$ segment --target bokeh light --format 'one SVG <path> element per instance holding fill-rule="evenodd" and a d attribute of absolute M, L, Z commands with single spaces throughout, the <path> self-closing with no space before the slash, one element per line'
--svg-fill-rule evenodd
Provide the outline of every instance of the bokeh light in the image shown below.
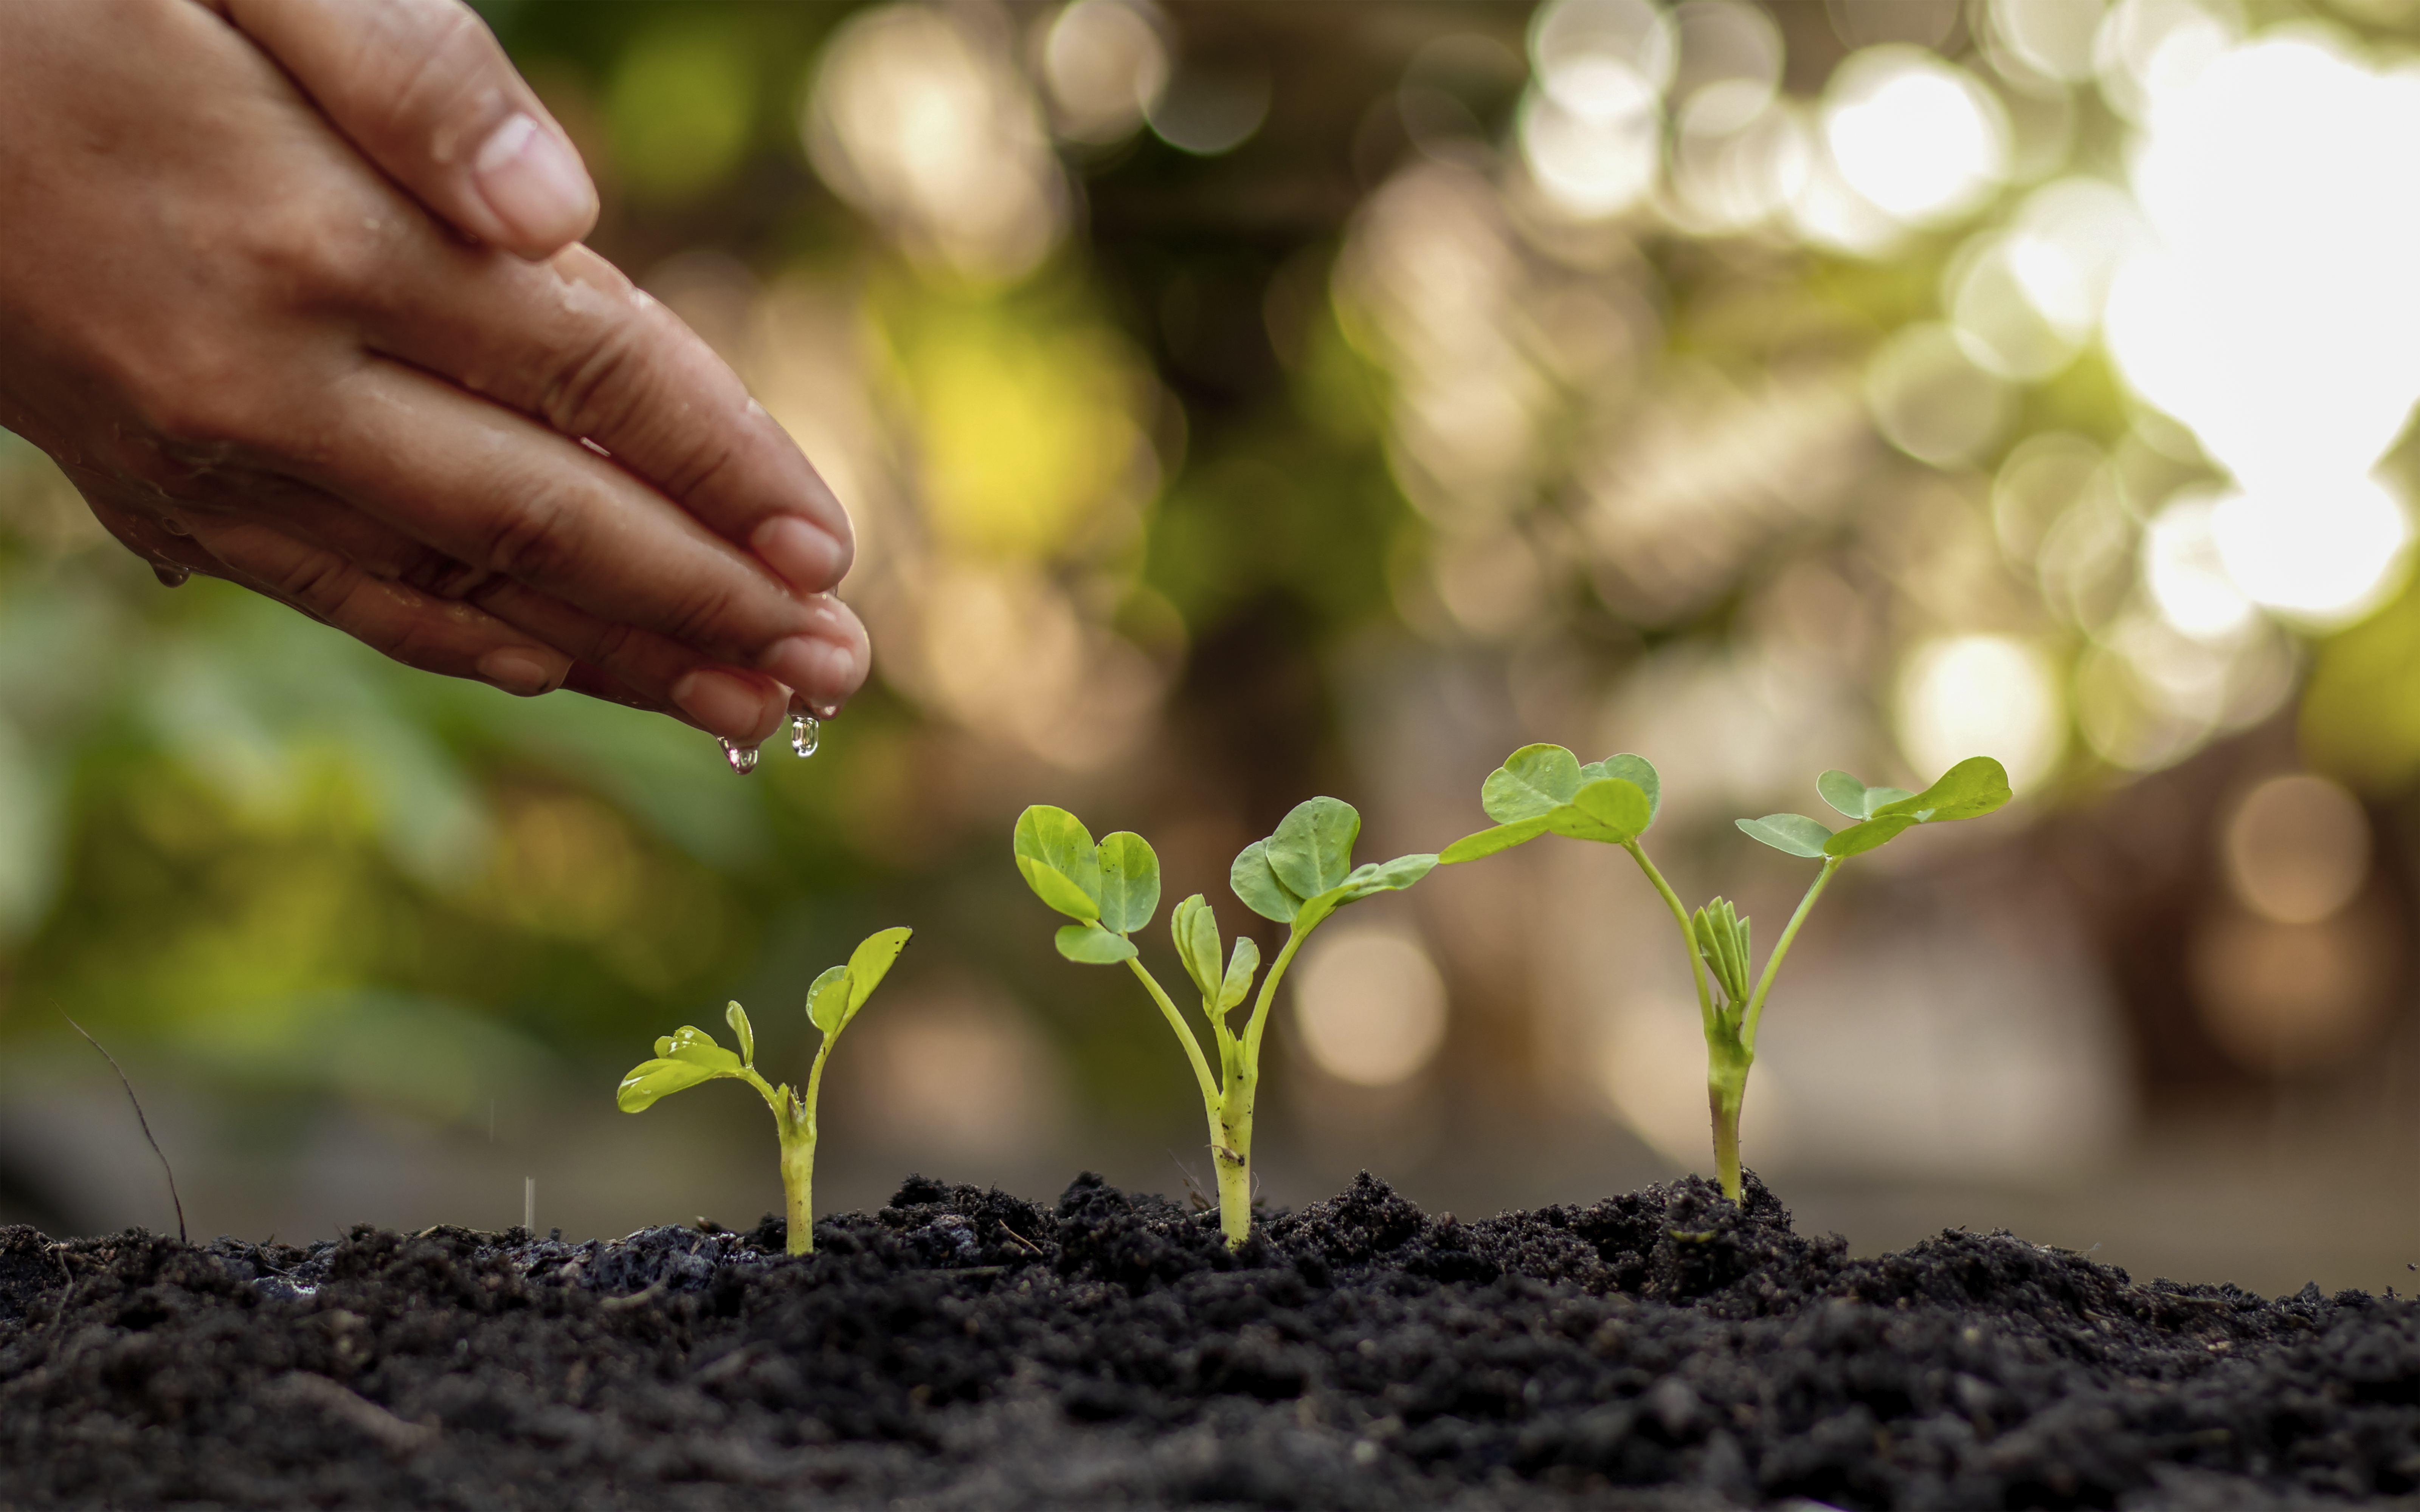
<path fill-rule="evenodd" d="M 1049 20 L 1041 33 L 1042 75 L 1047 86 L 1056 131 L 1063 137 L 1095 144 L 1118 141 L 1138 129 L 1167 85 L 1171 63 L 1156 8 L 1139 0 L 1073 0 Z"/>
<path fill-rule="evenodd" d="M 1971 208 L 1998 188 L 2008 173 L 2009 147 L 2008 122 L 1995 98 L 1970 75 L 1919 47 L 1887 45 L 1862 50 L 1841 65 L 1826 86 L 1822 120 L 1824 140 L 1847 185 L 1886 215 L 1911 224 L 1931 224 Z"/>
<path fill-rule="evenodd" d="M 1407 1080 L 1429 1065 L 1443 1044 L 1448 1022 L 1445 983 L 1418 940 L 1389 929 L 1347 922 L 1321 933 L 1295 968 L 1296 1023 L 1304 1045 L 1314 1064 L 1332 1077 L 1359 1087 L 1387 1087 Z"/>
<path fill-rule="evenodd" d="M 2242 797 L 2226 822 L 2222 845 L 2227 881 L 2239 901 L 2264 918 L 2280 924 L 2311 924 L 2334 916 L 2354 898 L 2367 877 L 2370 858 L 2370 825 L 2357 801 L 2339 784 L 2315 774 L 2298 773 L 2268 779 Z"/>
<path fill-rule="evenodd" d="M 1964 758 L 1979 753 L 1993 755 L 2007 769 L 2012 788 L 2022 793 L 2040 784 L 2053 771 L 2064 746 L 2067 719 L 2058 680 L 2040 648 L 2006 636 L 1962 635 L 1927 642 L 1911 654 L 1900 678 L 1897 724 L 1900 747 L 1920 781 L 1927 781 Z"/>

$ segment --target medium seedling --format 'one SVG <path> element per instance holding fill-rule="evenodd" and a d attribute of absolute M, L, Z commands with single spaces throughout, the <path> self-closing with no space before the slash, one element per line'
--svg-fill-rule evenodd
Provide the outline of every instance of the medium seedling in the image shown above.
<path fill-rule="evenodd" d="M 1179 1039 L 1193 1068 L 1205 1108 L 1223 1232 L 1231 1248 L 1244 1244 L 1250 1226 L 1250 1152 L 1260 1051 L 1277 988 L 1305 939 L 1337 909 L 1377 893 L 1409 888 L 1438 862 L 1424 853 L 1355 867 L 1351 853 L 1361 825 L 1357 810 L 1334 797 L 1316 797 L 1295 808 L 1269 837 L 1244 848 L 1230 869 L 1233 891 L 1252 911 L 1288 927 L 1288 935 L 1265 976 L 1241 1035 L 1233 1029 L 1228 1017 L 1250 994 L 1261 957 L 1252 939 L 1238 935 L 1222 965 L 1220 935 L 1214 911 L 1202 894 L 1190 895 L 1171 911 L 1171 931 L 1179 957 L 1200 995 L 1218 1055 L 1218 1072 L 1171 996 L 1141 963 L 1130 934 L 1151 921 L 1161 888 L 1159 863 L 1148 842 L 1133 832 L 1109 833 L 1096 844 L 1084 825 L 1066 810 L 1047 806 L 1029 807 L 1016 825 L 1014 847 L 1018 869 L 1041 901 L 1076 921 L 1057 931 L 1056 947 L 1066 959 L 1083 964 L 1129 965 Z"/>
<path fill-rule="evenodd" d="M 656 1041 L 657 1057 L 639 1064 L 624 1077 L 617 1091 L 618 1107 L 630 1114 L 644 1111 L 660 1098 L 714 1078 L 738 1078 L 758 1091 L 774 1114 L 780 1143 L 780 1168 L 786 1200 L 787 1251 L 795 1256 L 813 1252 L 812 1184 L 817 1133 L 817 1102 L 826 1062 L 839 1035 L 854 1019 L 891 967 L 913 932 L 904 927 L 883 930 L 861 941 L 846 964 L 827 968 L 812 984 L 805 1006 L 809 1019 L 823 1034 L 803 1093 L 769 1084 L 753 1067 L 755 1038 L 749 1017 L 737 1000 L 727 1005 L 726 1021 L 739 1046 L 736 1053 L 720 1045 L 711 1035 L 690 1025 Z"/>
<path fill-rule="evenodd" d="M 1626 850 L 1667 905 L 1680 929 L 1695 984 L 1709 1057 L 1708 1089 L 1718 1178 L 1725 1195 L 1736 1202 L 1741 1195 L 1739 1119 L 1761 1014 L 1782 962 L 1815 903 L 1841 865 L 1916 825 L 1984 815 L 2006 804 L 2011 793 L 2000 764 L 1985 756 L 1962 760 L 1923 793 L 1867 785 L 1841 770 L 1825 771 L 1817 782 L 1820 795 L 1852 823 L 1837 832 L 1815 819 L 1791 812 L 1735 821 L 1740 831 L 1773 848 L 1823 864 L 1752 986 L 1750 922 L 1719 896 L 1693 914 L 1683 904 L 1639 843 L 1660 808 L 1660 779 L 1645 758 L 1626 753 L 1584 765 L 1565 747 L 1537 743 L 1515 751 L 1482 783 L 1481 805 L 1497 825 L 1457 841 L 1440 855 L 1445 865 L 1481 858 L 1549 833 L 1619 845 Z"/>

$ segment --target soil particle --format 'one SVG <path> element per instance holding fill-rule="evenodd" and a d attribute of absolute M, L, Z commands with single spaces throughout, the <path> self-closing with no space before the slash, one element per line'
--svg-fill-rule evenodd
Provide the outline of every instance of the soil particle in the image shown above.
<path fill-rule="evenodd" d="M 819 1222 L 814 1257 L 786 1257 L 778 1218 L 743 1232 L 656 1227 L 612 1243 L 439 1228 L 407 1236 L 365 1227 L 307 1248 L 220 1242 L 199 1248 L 140 1232 L 55 1243 L 25 1227 L 0 1229 L 0 1505 L 856 1507 L 2263 1507 L 2420 1500 L 2420 1309 L 2359 1292 L 2266 1299 L 2228 1287 L 2152 1282 L 2003 1233 L 1947 1232 L 1898 1254 L 1854 1261 L 1838 1238 L 1806 1239 L 1753 1176 L 1739 1206 L 1693 1179 L 1594 1203 L 1466 1222 L 1428 1215 L 1367 1175 L 1334 1199 L 1270 1218 L 1239 1253 L 1226 1250 L 1213 1216 L 1082 1177 L 1054 1206 L 912 1177 L 884 1210 Z"/>

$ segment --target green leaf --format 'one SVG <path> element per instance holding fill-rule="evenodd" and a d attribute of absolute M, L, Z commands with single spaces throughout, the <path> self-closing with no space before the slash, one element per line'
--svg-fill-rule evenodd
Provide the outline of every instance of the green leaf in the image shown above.
<path fill-rule="evenodd" d="M 1099 897 L 1101 924 L 1115 933 L 1127 934 L 1145 926 L 1156 909 L 1161 888 L 1160 866 L 1151 846 L 1140 835 L 1130 832 L 1116 832 L 1102 838 L 1098 849 L 1101 880 Z"/>
<path fill-rule="evenodd" d="M 853 1019 L 888 973 L 913 933 L 908 927 L 892 927 L 867 936 L 853 951 L 847 965 L 847 1012 L 842 1023 Z"/>
<path fill-rule="evenodd" d="M 1571 802 L 1547 815 L 1548 828 L 1560 835 L 1609 843 L 1624 843 L 1637 838 L 1652 820 L 1652 809 L 1644 792 L 1626 779 L 1603 779 L 1583 786 Z"/>
<path fill-rule="evenodd" d="M 1338 903 L 1357 902 L 1383 891 L 1398 891 L 1410 887 L 1428 874 L 1439 863 L 1435 854 L 1415 853 L 1382 863 L 1371 863 L 1356 869 L 1333 892 L 1343 894 Z"/>
<path fill-rule="evenodd" d="M 1619 779 L 1629 781 L 1639 788 L 1648 799 L 1650 811 L 1649 825 L 1660 810 L 1660 778 L 1655 768 L 1646 758 L 1633 753 L 1621 753 L 1582 767 L 1583 785 L 1606 779 Z"/>
<path fill-rule="evenodd" d="M 827 1036 L 836 1034 L 849 1016 L 849 967 L 842 964 L 829 967 L 813 981 L 808 994 L 807 1010 L 812 1023 Z"/>
<path fill-rule="evenodd" d="M 616 1101 L 621 1112 L 639 1113 L 662 1097 L 714 1078 L 722 1072 L 692 1061 L 658 1058 L 644 1061 L 627 1073 L 617 1089 Z"/>
<path fill-rule="evenodd" d="M 1057 949 L 1065 959 L 1081 964 L 1111 964 L 1134 958 L 1138 953 L 1137 948 L 1125 936 L 1109 932 L 1094 922 L 1063 926 L 1057 931 L 1054 937 Z"/>
<path fill-rule="evenodd" d="M 1823 854 L 1836 857 L 1846 858 L 1877 848 L 1920 821 L 1906 815 L 1891 815 L 1865 821 L 1847 827 L 1832 836 L 1823 844 Z"/>
<path fill-rule="evenodd" d="M 1852 821 L 1862 820 L 1869 816 L 1866 784 L 1844 770 L 1831 769 L 1822 773 L 1817 781 L 1818 792 L 1832 808 Z"/>
<path fill-rule="evenodd" d="M 1249 992 L 1260 963 L 1259 949 L 1255 942 L 1248 936 L 1238 936 L 1234 942 L 1233 951 L 1216 999 L 1222 1013 L 1240 1004 Z"/>
<path fill-rule="evenodd" d="M 1352 806 L 1331 797 L 1322 796 L 1304 801 L 1288 813 L 1266 841 L 1266 862 L 1278 880 L 1295 896 L 1306 899 L 1338 887 L 1352 871 L 1351 852 L 1360 827 L 1360 816 Z"/>
<path fill-rule="evenodd" d="M 1268 841 L 1254 841 L 1238 854 L 1231 869 L 1231 887 L 1239 899 L 1256 914 L 1278 922 L 1294 922 L 1302 907 L 1302 898 L 1290 890 L 1280 880 L 1267 860 Z"/>
<path fill-rule="evenodd" d="M 744 1064 L 752 1065 L 754 1047 L 752 1026 L 742 1006 L 737 1000 L 729 1002 L 726 1011 L 726 1022 L 734 1033 L 739 1047 L 739 1055 Z"/>
<path fill-rule="evenodd" d="M 1872 818 L 1907 816 L 1918 823 L 1931 823 L 1976 817 L 1994 811 L 2009 800 L 2011 793 L 2006 773 L 2000 763 L 1984 755 L 1962 760 L 1923 792 L 1885 804 L 1873 810 Z"/>
<path fill-rule="evenodd" d="M 1032 890 L 1050 907 L 1079 921 L 1099 918 L 1101 910 L 1101 873 L 1098 855 L 1088 831 L 1070 812 L 1051 806 L 1034 805 L 1022 811 L 1014 832 L 1014 849 L 1018 867 Z"/>
<path fill-rule="evenodd" d="M 1549 743 L 1537 743 L 1518 748 L 1482 782 L 1481 797 L 1483 811 L 1502 825 L 1541 816 L 1571 801 L 1582 784 L 1581 765 L 1568 748 Z"/>
<path fill-rule="evenodd" d="M 1219 938 L 1215 914 L 1203 895 L 1197 893 L 1182 901 L 1171 913 L 1171 933 L 1178 954 L 1195 986 L 1206 1001 L 1215 999 L 1220 990 Z"/>
<path fill-rule="evenodd" d="M 1752 839 L 1791 855 L 1812 858 L 1822 858 L 1833 832 L 1819 822 L 1802 815 L 1779 813 L 1758 819 L 1740 819 L 1735 822 L 1737 827 Z"/>
<path fill-rule="evenodd" d="M 662 1057 L 702 1066 L 715 1072 L 737 1071 L 741 1063 L 737 1056 L 721 1046 L 706 1032 L 690 1026 L 684 1026 L 672 1036 L 658 1041 L 659 1056 Z"/>
<path fill-rule="evenodd" d="M 1747 1001 L 1749 970 L 1752 961 L 1749 920 L 1737 915 L 1731 903 L 1718 896 L 1693 915 L 1693 931 L 1699 952 L 1731 1006 L 1743 1005 Z"/>
<path fill-rule="evenodd" d="M 1449 845 L 1439 856 L 1440 863 L 1449 865 L 1477 859 L 1514 847 L 1547 832 L 1548 819 L 1543 815 L 1509 824 L 1505 824 L 1464 837 Z"/>

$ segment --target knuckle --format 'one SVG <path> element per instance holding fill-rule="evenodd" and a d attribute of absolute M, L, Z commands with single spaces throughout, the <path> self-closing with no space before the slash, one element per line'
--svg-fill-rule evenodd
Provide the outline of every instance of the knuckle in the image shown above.
<path fill-rule="evenodd" d="M 378 43 L 358 53 L 363 72 L 355 99 L 360 130 L 383 148 L 423 156 L 442 167 L 468 160 L 483 129 L 493 124 L 503 104 L 494 76 L 503 57 L 487 27 L 471 9 L 451 0 L 418 0 L 378 8 L 381 23 Z"/>
<path fill-rule="evenodd" d="M 647 361 L 645 341 L 637 323 L 626 317 L 602 320 L 580 334 L 559 360 L 540 401 L 541 411 L 557 431 L 575 437 L 587 437 L 616 430 L 636 407 L 634 396 L 645 383 Z"/>
<path fill-rule="evenodd" d="M 579 533 L 572 511 L 558 498 L 539 494 L 518 501 L 503 510 L 488 525 L 473 563 L 489 573 L 525 582 L 541 582 L 557 578 L 580 559 Z"/>

